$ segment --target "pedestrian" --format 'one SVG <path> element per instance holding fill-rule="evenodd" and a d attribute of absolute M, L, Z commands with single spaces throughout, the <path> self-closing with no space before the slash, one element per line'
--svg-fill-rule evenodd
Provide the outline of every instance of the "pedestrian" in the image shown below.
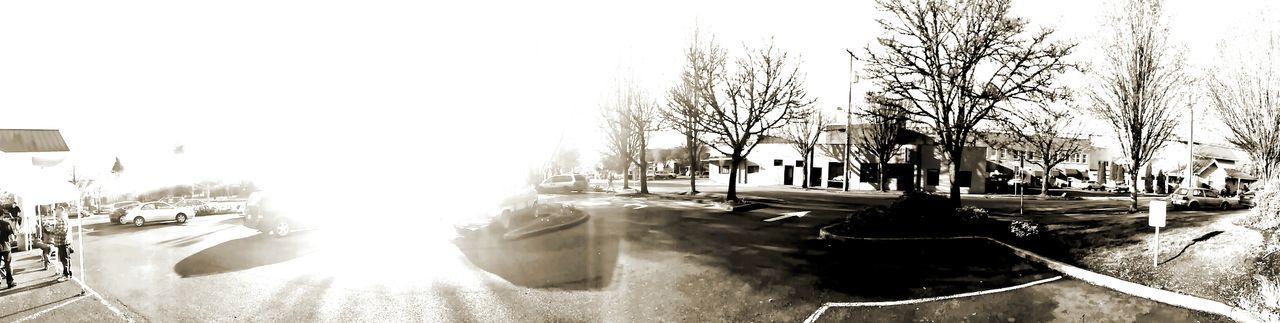
<path fill-rule="evenodd" d="M 67 220 L 67 215 L 65 210 L 59 209 L 52 221 L 47 221 L 43 227 L 46 243 L 52 247 L 57 249 L 57 254 L 59 261 L 63 267 L 62 276 L 56 281 L 63 282 L 73 277 L 70 264 L 70 253 L 74 252 L 70 249 Z"/>
<path fill-rule="evenodd" d="M 7 285 L 6 289 L 12 288 L 17 286 L 13 278 L 12 265 L 12 248 L 16 246 L 16 227 L 10 214 L 6 211 L 0 210 L 0 274 L 4 279 Z"/>

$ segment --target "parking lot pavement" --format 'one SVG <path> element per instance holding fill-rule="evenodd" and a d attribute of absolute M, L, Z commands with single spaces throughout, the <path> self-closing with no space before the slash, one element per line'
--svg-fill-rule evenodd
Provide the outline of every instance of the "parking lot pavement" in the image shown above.
<path fill-rule="evenodd" d="M 27 321 L 48 322 L 118 322 L 127 320 L 122 314 L 118 314 L 91 293 L 83 292 L 81 285 L 74 281 L 56 282 L 62 267 L 55 261 L 48 270 L 44 270 L 39 258 L 39 250 L 15 253 L 13 267 L 18 287 L 0 290 L 0 321 L 13 322 Z"/>

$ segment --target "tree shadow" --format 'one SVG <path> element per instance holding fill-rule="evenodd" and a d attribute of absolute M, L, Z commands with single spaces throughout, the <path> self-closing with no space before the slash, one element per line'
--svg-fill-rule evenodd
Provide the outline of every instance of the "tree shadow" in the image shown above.
<path fill-rule="evenodd" d="M 233 226 L 224 226 L 224 227 L 208 232 L 193 236 L 186 236 L 169 239 L 155 243 L 157 245 L 165 245 L 167 244 L 179 247 L 183 247 L 188 246 L 200 241 L 205 237 L 219 232 L 228 230 L 237 227 Z"/>
<path fill-rule="evenodd" d="M 239 271 L 282 262 L 298 258 L 318 250 L 307 238 L 308 232 L 299 232 L 285 238 L 274 238 L 264 234 L 260 234 L 224 242 L 202 250 L 183 259 L 174 265 L 173 269 L 176 274 L 183 278 L 197 277 Z"/>
<path fill-rule="evenodd" d="M 84 228 L 86 230 L 85 234 L 91 236 L 107 236 L 155 229 L 178 225 L 184 225 L 176 222 L 150 223 L 141 227 L 136 227 L 131 224 L 120 224 L 111 222 L 100 223 L 85 225 Z"/>
<path fill-rule="evenodd" d="M 1185 253 L 1189 248 L 1197 243 L 1206 241 L 1225 232 L 1221 230 L 1215 230 L 1217 231 L 1212 231 L 1205 234 L 1200 237 L 1194 239 L 1189 243 L 1181 249 L 1181 251 L 1172 257 L 1160 263 L 1162 265 L 1167 263 L 1179 257 Z"/>
<path fill-rule="evenodd" d="M 601 230 L 593 217 L 587 221 L 562 229 L 519 239 L 509 240 L 502 238 L 503 233 L 496 230 L 483 230 L 455 239 L 454 243 L 473 265 L 494 274 L 515 285 L 524 287 L 575 290 L 589 290 L 607 287 L 611 283 L 618 256 L 620 237 Z"/>

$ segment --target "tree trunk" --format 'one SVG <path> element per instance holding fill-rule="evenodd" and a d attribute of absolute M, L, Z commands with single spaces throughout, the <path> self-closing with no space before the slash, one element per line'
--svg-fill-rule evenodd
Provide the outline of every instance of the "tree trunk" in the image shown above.
<path fill-rule="evenodd" d="M 736 185 L 741 158 L 736 151 L 731 158 L 731 168 L 728 187 L 725 200 L 728 201 L 738 201 L 736 193 Z"/>
<path fill-rule="evenodd" d="M 689 194 L 692 195 L 698 193 L 696 186 L 696 180 L 700 173 L 698 170 L 699 162 L 699 158 L 696 143 L 692 141 L 688 141 L 687 144 L 689 148 L 690 160 L 689 172 L 690 180 L 690 187 Z"/>
<path fill-rule="evenodd" d="M 949 173 L 951 183 L 949 191 L 949 201 L 952 206 L 957 208 L 961 206 L 960 186 L 958 182 L 958 172 L 962 161 L 962 157 L 963 148 L 958 148 L 953 150 L 950 157 L 951 163 Z"/>
<path fill-rule="evenodd" d="M 1131 204 L 1129 211 L 1131 213 L 1136 213 L 1138 210 L 1138 191 L 1137 182 L 1139 175 L 1138 158 L 1131 158 L 1132 163 L 1130 173 L 1130 177 L 1132 181 L 1130 186 Z"/>
<path fill-rule="evenodd" d="M 887 164 L 883 158 L 882 158 L 878 164 L 879 169 L 877 171 L 878 181 L 881 192 L 888 192 L 886 180 L 884 175 Z"/>
<path fill-rule="evenodd" d="M 621 163 L 623 163 L 622 171 L 623 175 L 623 185 L 624 183 L 623 189 L 629 189 L 629 174 L 630 162 L 629 160 L 625 160 Z"/>
<path fill-rule="evenodd" d="M 813 153 L 813 149 L 811 147 L 806 153 L 802 155 L 802 159 L 805 160 L 804 165 L 801 169 L 803 175 L 802 188 L 809 189 L 809 161 L 808 161 Z"/>
<path fill-rule="evenodd" d="M 1045 169 L 1045 175 L 1046 179 L 1042 185 L 1040 196 L 1043 197 L 1048 197 L 1047 191 L 1049 184 L 1049 177 L 1051 173 L 1052 166 L 1057 166 L 1055 165 L 1049 165 L 1049 162 L 1046 160 L 1042 160 L 1047 167 Z"/>
<path fill-rule="evenodd" d="M 647 165 L 648 167 L 647 159 L 642 155 L 641 161 L 638 166 L 640 171 L 639 179 L 641 188 L 640 189 L 640 193 L 645 194 L 649 193 L 647 189 Z"/>

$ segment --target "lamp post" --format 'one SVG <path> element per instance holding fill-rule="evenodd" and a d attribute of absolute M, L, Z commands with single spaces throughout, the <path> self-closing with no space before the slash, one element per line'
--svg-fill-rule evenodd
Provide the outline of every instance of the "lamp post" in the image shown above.
<path fill-rule="evenodd" d="M 849 68 L 850 80 L 848 88 L 848 93 L 846 109 L 846 143 L 843 161 L 844 182 L 842 186 L 843 191 L 848 192 L 851 185 L 850 162 L 849 157 L 852 152 L 851 146 L 852 136 L 851 120 L 852 102 L 852 87 L 856 76 L 853 70 L 854 55 L 852 51 L 846 48 L 846 51 L 849 55 Z"/>

